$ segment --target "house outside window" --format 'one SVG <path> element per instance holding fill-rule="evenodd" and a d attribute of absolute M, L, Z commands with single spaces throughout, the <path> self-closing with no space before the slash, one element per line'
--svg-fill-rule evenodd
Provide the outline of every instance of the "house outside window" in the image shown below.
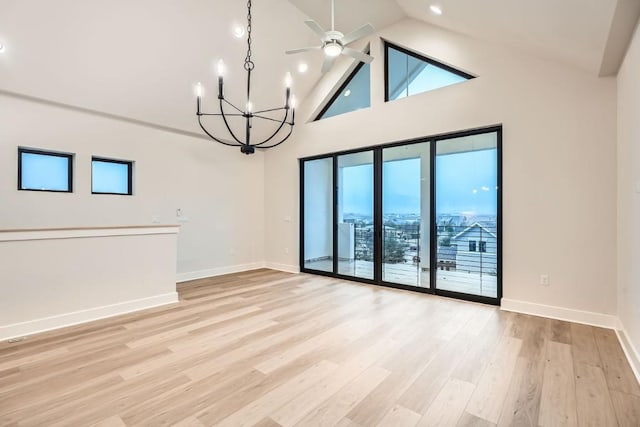
<path fill-rule="evenodd" d="M 476 252 L 477 248 L 477 242 L 474 240 L 469 240 L 469 252 Z"/>

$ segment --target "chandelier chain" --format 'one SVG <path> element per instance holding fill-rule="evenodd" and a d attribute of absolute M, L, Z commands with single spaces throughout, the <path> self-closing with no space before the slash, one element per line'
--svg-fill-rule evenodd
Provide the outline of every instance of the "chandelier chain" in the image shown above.
<path fill-rule="evenodd" d="M 255 65 L 251 58 L 252 53 L 251 46 L 252 38 L 251 40 L 252 22 L 252 18 L 251 11 L 252 1 L 248 0 L 247 5 L 248 10 L 247 19 L 247 54 L 245 58 L 244 69 L 250 71 L 254 69 Z"/>

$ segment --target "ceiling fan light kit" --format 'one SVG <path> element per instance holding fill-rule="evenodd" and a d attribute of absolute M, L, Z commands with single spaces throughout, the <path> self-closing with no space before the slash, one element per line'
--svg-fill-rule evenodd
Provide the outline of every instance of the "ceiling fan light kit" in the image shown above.
<path fill-rule="evenodd" d="M 325 54 L 330 57 L 335 57 L 339 56 L 342 52 L 343 51 L 343 47 L 339 42 L 335 41 L 330 41 L 325 44 L 323 48 Z"/>
<path fill-rule="evenodd" d="M 247 51 L 244 63 L 244 68 L 247 73 L 246 100 L 244 109 L 239 108 L 227 100 L 224 95 L 224 78 L 225 66 L 222 59 L 217 63 L 218 79 L 218 91 L 219 113 L 205 113 L 201 111 L 201 104 L 204 93 L 203 86 L 199 82 L 196 87 L 196 95 L 197 99 L 196 112 L 198 123 L 205 134 L 215 141 L 228 146 L 240 147 L 241 152 L 248 155 L 254 153 L 256 148 L 266 149 L 280 145 L 290 137 L 295 123 L 295 100 L 291 95 L 291 88 L 292 78 L 288 72 L 285 78 L 286 87 L 285 94 L 285 103 L 283 107 L 274 108 L 255 111 L 251 100 L 251 74 L 255 67 L 251 57 L 252 52 L 251 47 L 252 16 L 251 11 L 252 1 L 248 0 L 247 5 Z M 275 130 L 267 137 L 257 144 L 251 141 L 251 132 L 255 118 L 262 122 L 268 121 L 275 122 Z M 208 116 L 221 117 L 231 139 L 226 139 L 216 136 L 204 126 L 202 118 Z M 244 138 L 236 135 L 229 123 L 229 118 L 244 118 L 245 124 L 244 128 L 245 132 Z M 281 120 L 266 116 L 266 114 L 282 112 L 283 116 Z M 231 108 L 233 112 L 225 112 L 224 105 Z"/>
<path fill-rule="evenodd" d="M 374 59 L 370 55 L 348 47 L 347 45 L 371 34 L 375 31 L 374 27 L 370 24 L 366 24 L 346 35 L 340 32 L 335 30 L 335 0 L 331 0 L 331 31 L 326 31 L 315 21 L 311 20 L 305 21 L 305 24 L 315 33 L 319 36 L 322 43 L 320 46 L 316 46 L 289 50 L 284 53 L 289 54 L 294 54 L 316 50 L 323 50 L 325 57 L 321 70 L 324 74 L 331 68 L 338 56 L 343 55 L 349 56 L 361 62 L 369 63 Z"/>

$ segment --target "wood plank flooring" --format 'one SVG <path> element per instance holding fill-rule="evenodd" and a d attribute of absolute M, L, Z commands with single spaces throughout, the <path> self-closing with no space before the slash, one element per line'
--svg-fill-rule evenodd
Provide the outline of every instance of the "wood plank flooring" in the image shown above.
<path fill-rule="evenodd" d="M 29 337 L 19 343 L 0 343 L 0 426 L 98 426 L 102 427 L 143 426 L 335 426 L 348 427 L 391 426 L 640 426 L 640 389 L 613 331 L 502 311 L 494 307 L 310 275 L 259 270 L 179 284 L 180 303 Z"/>

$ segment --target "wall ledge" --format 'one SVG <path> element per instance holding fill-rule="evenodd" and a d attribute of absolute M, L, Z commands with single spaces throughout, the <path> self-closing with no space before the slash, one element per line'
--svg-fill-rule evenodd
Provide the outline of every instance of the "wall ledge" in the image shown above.
<path fill-rule="evenodd" d="M 6 340 L 35 334 L 111 317 L 178 302 L 178 292 L 172 292 L 165 294 L 122 302 L 110 305 L 103 306 L 27 321 L 8 325 L 0 326 L 0 340 Z"/>
<path fill-rule="evenodd" d="M 142 226 L 121 226 L 99 227 L 52 228 L 22 229 L 8 229 L 0 230 L 0 242 L 39 240 L 66 239 L 96 237 L 130 236 L 135 235 L 175 234 L 179 233 L 180 225 L 144 225 Z"/>
<path fill-rule="evenodd" d="M 566 321 L 611 329 L 617 329 L 619 325 L 618 316 L 578 310 L 555 306 L 544 305 L 518 300 L 502 298 L 501 303 L 501 309 L 503 310 Z"/>

